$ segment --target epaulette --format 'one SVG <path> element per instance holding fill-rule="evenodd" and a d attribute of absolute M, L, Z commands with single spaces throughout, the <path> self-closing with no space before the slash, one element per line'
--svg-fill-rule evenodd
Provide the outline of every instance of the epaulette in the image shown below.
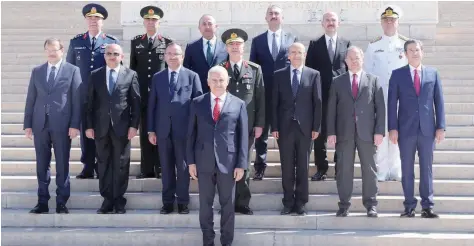
<path fill-rule="evenodd" d="M 145 34 L 142 34 L 138 35 L 131 39 L 134 40 L 141 39 L 144 35 Z"/>
<path fill-rule="evenodd" d="M 74 37 L 70 40 L 72 40 L 80 38 L 82 38 L 86 35 L 88 34 L 86 33 L 82 33 L 78 34 Z"/>
<path fill-rule="evenodd" d="M 248 64 L 254 67 L 258 68 L 261 66 L 258 64 L 250 61 L 246 61 Z"/>
<path fill-rule="evenodd" d="M 407 37 L 399 34 L 398 36 L 399 38 L 400 39 L 404 41 L 408 41 L 410 39 Z"/>
<path fill-rule="evenodd" d="M 168 36 L 165 36 L 161 34 L 158 34 L 157 37 L 159 40 L 166 39 L 164 40 L 169 40 L 170 42 L 174 42 L 174 40 Z"/>
<path fill-rule="evenodd" d="M 105 36 L 113 40 L 118 40 L 116 37 L 109 34 L 105 34 Z"/>
<path fill-rule="evenodd" d="M 371 41 L 370 42 L 370 43 L 374 43 L 381 40 L 382 38 L 382 36 L 379 36 L 377 37 Z"/>

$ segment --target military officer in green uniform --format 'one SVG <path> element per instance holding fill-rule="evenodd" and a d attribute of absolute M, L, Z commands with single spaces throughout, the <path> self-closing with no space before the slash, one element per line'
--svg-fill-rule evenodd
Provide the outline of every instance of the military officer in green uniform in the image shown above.
<path fill-rule="evenodd" d="M 141 102 L 142 102 L 140 133 L 141 161 L 141 171 L 137 178 L 140 179 L 144 178 L 161 177 L 161 166 L 159 160 L 158 148 L 154 146 L 148 141 L 147 130 L 147 112 L 148 96 L 151 80 L 154 74 L 165 69 L 166 65 L 164 57 L 167 45 L 173 41 L 169 38 L 158 33 L 160 21 L 164 14 L 160 8 L 153 6 L 147 6 L 141 9 L 140 14 L 143 19 L 143 23 L 147 33 L 134 37 L 131 41 L 130 68 L 138 73 L 138 79 L 140 87 Z"/>
<path fill-rule="evenodd" d="M 219 65 L 226 67 L 230 80 L 227 88 L 230 93 L 245 101 L 247 106 L 249 130 L 249 161 L 250 163 L 251 150 L 255 139 L 261 136 L 265 122 L 265 94 L 263 77 L 261 68 L 258 64 L 248 61 L 243 60 L 244 48 L 244 43 L 248 38 L 247 33 L 240 29 L 229 29 L 222 34 L 222 41 L 226 44 L 226 48 L 229 55 L 229 60 Z M 249 206 L 251 195 L 249 187 L 249 170 L 245 170 L 244 178 L 236 183 L 235 200 L 235 212 L 238 213 L 251 215 L 253 213 Z"/>

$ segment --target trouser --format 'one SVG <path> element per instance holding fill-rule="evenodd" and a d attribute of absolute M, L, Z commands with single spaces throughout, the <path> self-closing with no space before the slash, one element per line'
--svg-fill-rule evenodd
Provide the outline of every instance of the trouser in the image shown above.
<path fill-rule="evenodd" d="M 245 170 L 244 171 L 244 175 L 241 180 L 240 180 L 236 182 L 235 199 L 235 205 L 236 207 L 240 207 L 249 206 L 250 201 L 251 197 L 251 194 L 249 186 L 250 178 L 249 169 Z M 249 133 L 249 142 L 248 161 L 249 165 L 248 166 L 250 167 L 251 152 L 255 138 L 254 132 L 252 128 L 251 133 Z"/>
<path fill-rule="evenodd" d="M 268 122 L 267 121 L 263 129 L 262 134 L 260 138 L 255 139 L 255 146 L 256 154 L 254 166 L 255 171 L 261 170 L 266 168 L 267 164 L 266 157 L 267 157 L 268 147 L 268 140 L 270 128 L 270 123 Z M 249 156 L 250 154 L 252 152 L 249 152 Z"/>
<path fill-rule="evenodd" d="M 80 137 L 81 151 L 81 161 L 84 165 L 83 169 L 81 173 L 85 175 L 93 175 L 95 170 L 96 174 L 98 170 L 96 160 L 96 144 L 94 139 L 87 138 L 86 134 L 85 123 L 87 118 L 86 113 L 86 105 L 83 105 L 82 110 L 81 124 L 80 129 L 81 133 Z"/>
<path fill-rule="evenodd" d="M 147 107 L 143 107 L 141 111 L 140 131 L 140 151 L 141 155 L 140 168 L 142 174 L 149 175 L 147 174 L 161 173 L 161 169 L 159 153 L 158 148 L 150 143 L 148 139 L 147 111 Z"/>

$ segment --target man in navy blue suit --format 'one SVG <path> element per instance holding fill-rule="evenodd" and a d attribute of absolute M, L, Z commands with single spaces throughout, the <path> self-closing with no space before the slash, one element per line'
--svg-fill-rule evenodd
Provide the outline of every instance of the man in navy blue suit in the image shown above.
<path fill-rule="evenodd" d="M 255 37 L 252 41 L 249 61 L 259 64 L 262 68 L 263 76 L 263 80 L 265 84 L 265 108 L 271 108 L 272 96 L 272 88 L 274 71 L 281 69 L 289 65 L 288 56 L 288 50 L 289 46 L 298 40 L 296 36 L 288 32 L 283 31 L 281 27 L 283 18 L 282 9 L 276 5 L 272 5 L 267 8 L 267 10 L 265 18 L 268 24 L 269 30 Z M 265 121 L 265 125 L 261 137 L 255 139 L 256 158 L 254 166 L 255 171 L 254 180 L 263 180 L 266 165 L 267 145 L 271 119 L 271 110 L 266 110 Z"/>
<path fill-rule="evenodd" d="M 439 143 L 445 136 L 445 122 L 444 101 L 440 76 L 436 69 L 422 65 L 423 51 L 422 43 L 417 40 L 407 40 L 404 45 L 404 51 L 409 64 L 393 71 L 389 82 L 388 101 L 388 121 L 389 135 L 391 142 L 399 145 L 402 171 L 402 183 L 405 199 L 404 204 L 405 210 L 400 217 L 414 217 L 417 200 L 414 195 L 414 162 L 416 150 L 418 151 L 420 171 L 419 193 L 420 193 L 423 218 L 435 218 L 439 216 L 433 212 L 433 182 L 432 167 L 435 142 Z"/>
<path fill-rule="evenodd" d="M 229 80 L 228 71 L 223 67 L 217 66 L 209 69 L 208 82 L 211 92 L 198 97 L 192 100 L 187 135 L 187 161 L 191 178 L 198 179 L 199 191 L 199 217 L 201 229 L 203 233 L 203 245 L 214 245 L 215 232 L 213 226 L 213 204 L 215 193 L 215 188 L 217 184 L 221 212 L 220 230 L 221 234 L 220 240 L 222 245 L 231 245 L 234 235 L 235 213 L 234 209 L 235 183 L 243 178 L 244 172 L 248 167 L 248 126 L 246 105 L 244 101 L 226 91 Z"/>
<path fill-rule="evenodd" d="M 203 93 L 209 92 L 209 88 L 207 84 L 207 74 L 210 68 L 225 61 L 228 57 L 225 44 L 221 40 L 216 37 L 217 26 L 216 21 L 213 16 L 206 14 L 200 18 L 198 27 L 202 37 L 187 44 L 185 51 L 183 66 L 197 73 L 202 84 Z"/>
<path fill-rule="evenodd" d="M 102 5 L 90 3 L 84 6 L 82 12 L 88 26 L 88 32 L 79 34 L 70 40 L 70 44 L 67 54 L 66 61 L 79 67 L 81 73 L 82 83 L 81 87 L 82 101 L 82 108 L 85 109 L 87 101 L 88 81 L 91 71 L 106 65 L 104 56 L 106 44 L 119 44 L 118 38 L 102 32 L 103 22 L 109 16 L 107 11 Z M 89 179 L 94 178 L 94 170 L 97 174 L 96 153 L 96 148 L 94 140 L 87 138 L 85 132 L 85 128 L 86 114 L 84 109 L 81 118 L 81 137 L 80 135 L 82 153 L 81 157 L 81 161 L 84 165 L 82 172 L 75 178 L 82 179 Z"/>
<path fill-rule="evenodd" d="M 148 138 L 151 144 L 157 145 L 162 166 L 162 196 L 163 206 L 161 210 L 161 214 L 168 214 L 174 211 L 175 194 L 177 198 L 178 208 L 178 213 L 183 214 L 189 213 L 188 205 L 189 203 L 189 184 L 190 180 L 189 173 L 185 160 L 186 136 L 187 120 L 189 113 L 189 107 L 192 99 L 201 95 L 202 93 L 201 83 L 197 74 L 189 69 L 182 67 L 183 56 L 183 52 L 180 46 L 175 43 L 170 43 L 166 49 L 165 54 L 165 58 L 168 68 L 154 75 L 152 80 L 151 89 L 148 102 Z"/>
<path fill-rule="evenodd" d="M 31 75 L 26 101 L 24 120 L 25 136 L 31 140 L 33 135 L 36 154 L 36 165 L 38 184 L 38 203 L 29 213 L 49 213 L 48 203 L 50 196 L 48 188 L 51 179 L 50 175 L 51 151 L 53 145 L 56 162 L 56 205 L 56 213 L 68 213 L 66 206 L 70 194 L 69 171 L 69 163 L 71 140 L 79 134 L 81 111 L 81 101 L 80 86 L 82 82 L 79 68 L 63 60 L 64 49 L 63 45 L 59 39 L 52 38 L 45 41 L 44 47 L 47 58 L 47 63 L 34 68 Z"/>

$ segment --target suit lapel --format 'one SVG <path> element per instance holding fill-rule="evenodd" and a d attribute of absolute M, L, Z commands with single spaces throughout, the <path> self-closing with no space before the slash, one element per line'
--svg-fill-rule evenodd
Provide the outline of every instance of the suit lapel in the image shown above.
<path fill-rule="evenodd" d="M 48 77 L 47 73 L 48 63 L 46 62 L 39 70 L 39 75 L 41 79 L 40 81 L 44 81 L 41 84 L 46 91 L 48 91 Z"/>
<path fill-rule="evenodd" d="M 269 47 L 268 42 L 268 29 L 264 34 L 262 38 L 263 40 L 263 46 L 262 48 L 266 51 L 264 51 L 269 57 L 273 62 L 273 58 L 271 52 L 270 53 L 271 47 Z"/>
<path fill-rule="evenodd" d="M 359 98 L 362 92 L 362 90 L 366 88 L 368 84 L 368 79 L 367 75 L 363 70 L 361 73 L 361 77 L 359 82 L 358 89 L 357 99 Z"/>
<path fill-rule="evenodd" d="M 124 82 L 125 77 L 126 73 L 125 71 L 125 67 L 121 66 L 118 74 L 117 79 L 115 83 L 114 90 L 113 88 L 112 96 L 118 89 L 118 85 Z"/>
<path fill-rule="evenodd" d="M 280 45 L 279 50 L 277 55 L 277 59 L 282 55 L 284 55 L 284 50 L 286 46 L 285 46 L 287 42 L 286 43 L 288 36 L 288 34 L 282 30 L 281 33 L 280 41 Z"/>
<path fill-rule="evenodd" d="M 216 42 L 214 51 L 213 56 L 212 64 L 215 64 L 216 62 L 217 56 L 219 52 L 220 54 L 221 49 L 225 49 L 225 47 L 224 43 L 216 38 Z M 202 44 L 202 38 L 201 41 L 201 47 L 203 47 Z M 202 52 L 203 54 L 203 51 Z"/>
<path fill-rule="evenodd" d="M 320 37 L 320 43 L 321 47 L 324 52 L 322 52 L 326 58 L 326 60 L 329 62 L 327 63 L 331 63 L 331 62 L 328 49 L 328 44 L 327 44 L 325 35 L 322 35 L 321 39 Z"/>
<path fill-rule="evenodd" d="M 209 121 L 213 124 L 214 124 L 213 115 L 212 117 L 213 112 L 211 101 L 211 92 L 210 92 L 206 94 L 205 95 L 203 99 L 204 101 L 204 105 L 206 108 L 205 112 L 207 112 L 207 117 Z"/>
<path fill-rule="evenodd" d="M 105 43 L 105 39 L 104 38 L 105 34 L 103 33 L 102 33 L 97 37 L 96 42 L 93 48 L 93 50 L 97 50 L 98 49 Z"/>
<path fill-rule="evenodd" d="M 342 39 L 339 37 L 337 37 L 336 45 L 333 59 L 333 64 L 334 62 L 334 61 L 339 53 L 341 48 L 343 45 Z"/>
<path fill-rule="evenodd" d="M 427 76 L 426 69 L 422 64 L 421 66 L 421 72 L 420 87 L 420 94 L 421 96 L 421 92 L 423 91 L 423 89 L 426 79 Z"/>
<path fill-rule="evenodd" d="M 345 89 L 350 97 L 353 98 L 352 91 L 352 81 L 348 72 L 341 76 L 344 76 L 344 80 L 349 81 L 346 83 L 344 83 L 343 87 L 345 88 L 347 89 Z"/>
<path fill-rule="evenodd" d="M 237 81 L 240 81 L 242 79 L 243 75 L 249 72 L 250 71 L 251 73 L 251 70 L 248 65 L 246 61 L 242 61 L 242 64 L 240 69 L 239 78 L 238 76 Z"/>
<path fill-rule="evenodd" d="M 178 74 L 177 73 L 178 78 L 177 79 L 177 83 L 175 89 L 176 93 L 177 92 L 181 89 L 181 87 L 185 86 L 184 82 L 185 84 L 184 78 L 186 78 L 185 74 L 186 72 L 184 67 L 181 67 L 181 68 Z"/>
<path fill-rule="evenodd" d="M 63 69 L 64 65 L 64 61 L 62 61 L 60 65 L 59 63 L 59 69 L 55 77 L 53 84 L 51 85 L 51 89 L 55 89 L 54 88 L 58 81 L 58 79 L 62 74 Z"/>
<path fill-rule="evenodd" d="M 216 124 L 220 122 L 219 121 L 223 118 L 221 117 L 224 112 L 227 112 L 227 108 L 229 107 L 228 104 L 229 106 L 231 99 L 232 101 L 232 96 L 229 92 L 228 94 L 227 92 L 226 99 L 220 112 L 219 120 L 216 123 Z M 212 113 L 211 114 L 212 116 Z"/>
<path fill-rule="evenodd" d="M 413 79 L 411 75 L 410 66 L 408 65 L 406 65 L 405 68 L 406 73 L 405 71 L 406 76 L 408 76 L 408 79 L 406 81 L 408 82 L 407 85 L 414 94 L 416 95 L 416 91 L 414 85 L 414 77 Z M 422 84 L 420 86 L 422 89 Z M 421 79 L 420 82 L 421 84 Z"/>
<path fill-rule="evenodd" d="M 298 96 L 298 95 L 304 86 L 304 84 L 310 83 L 309 82 L 309 76 L 307 72 L 307 67 L 305 66 L 303 66 L 302 72 L 299 85 L 298 86 L 298 90 L 296 94 L 296 99 Z M 291 75 L 291 70 L 290 73 Z"/>
<path fill-rule="evenodd" d="M 88 32 L 87 31 L 83 38 L 85 45 L 88 48 L 86 49 L 92 50 L 91 44 L 91 40 Z"/>

